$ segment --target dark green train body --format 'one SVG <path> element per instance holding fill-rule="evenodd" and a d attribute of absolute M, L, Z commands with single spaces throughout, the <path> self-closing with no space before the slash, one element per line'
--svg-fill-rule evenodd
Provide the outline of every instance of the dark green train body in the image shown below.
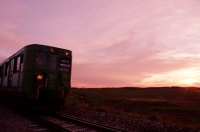
<path fill-rule="evenodd" d="M 48 46 L 36 44 L 32 44 L 26 46 L 10 57 L 2 63 L 0 65 L 0 89 L 1 93 L 8 95 L 13 95 L 20 96 L 33 99 L 42 99 L 46 100 L 53 99 L 65 100 L 68 95 L 70 91 L 71 85 L 71 79 L 72 57 L 72 52 L 69 50 Z"/>

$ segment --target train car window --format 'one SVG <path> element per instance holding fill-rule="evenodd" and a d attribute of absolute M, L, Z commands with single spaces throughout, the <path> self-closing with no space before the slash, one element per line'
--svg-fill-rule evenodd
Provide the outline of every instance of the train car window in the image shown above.
<path fill-rule="evenodd" d="M 47 60 L 47 53 L 41 52 L 36 52 L 36 66 L 46 66 Z"/>
<path fill-rule="evenodd" d="M 18 56 L 17 59 L 17 71 L 21 70 L 20 69 L 20 56 Z"/>
<path fill-rule="evenodd" d="M 52 54 L 51 57 L 51 62 L 52 62 L 56 63 L 57 57 L 57 55 Z"/>
<path fill-rule="evenodd" d="M 20 58 L 20 63 L 21 67 L 20 65 L 20 71 L 24 70 L 23 69 L 23 60 L 24 62 L 23 58 L 24 60 L 24 55 L 22 54 Z"/>
<path fill-rule="evenodd" d="M 16 56 L 18 57 L 15 57 L 14 62 L 14 73 L 18 72 L 20 68 L 20 56 Z"/>
<path fill-rule="evenodd" d="M 7 61 L 5 71 L 5 76 L 7 76 L 9 72 L 9 63 Z"/>
<path fill-rule="evenodd" d="M 13 73 L 14 65 L 14 59 L 11 59 L 10 64 L 10 75 L 14 74 Z"/>

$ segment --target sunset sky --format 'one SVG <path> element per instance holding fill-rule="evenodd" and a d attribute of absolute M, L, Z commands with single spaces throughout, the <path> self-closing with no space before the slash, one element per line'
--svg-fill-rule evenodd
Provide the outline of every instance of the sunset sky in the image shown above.
<path fill-rule="evenodd" d="M 72 87 L 116 87 L 131 86 L 135 87 L 164 86 L 200 86 L 200 0 L 107 0 L 14 0 L 0 0 L 0 62 L 1 62 L 23 47 L 28 44 L 43 44 L 72 50 L 73 54 L 72 83 Z"/>

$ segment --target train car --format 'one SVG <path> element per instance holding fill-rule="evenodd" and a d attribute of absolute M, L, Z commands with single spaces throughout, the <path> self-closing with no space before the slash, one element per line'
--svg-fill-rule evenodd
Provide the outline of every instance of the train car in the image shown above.
<path fill-rule="evenodd" d="M 63 103 L 70 92 L 71 84 L 71 80 L 72 58 L 72 51 L 55 47 L 42 45 L 38 44 L 31 44 L 24 47 L 0 64 L 0 90 L 1 94 L 5 95 L 22 97 L 28 99 L 45 101 L 51 103 L 55 100 Z"/>

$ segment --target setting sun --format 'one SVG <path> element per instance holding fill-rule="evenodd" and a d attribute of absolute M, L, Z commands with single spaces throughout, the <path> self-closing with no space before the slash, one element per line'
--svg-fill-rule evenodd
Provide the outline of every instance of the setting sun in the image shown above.
<path fill-rule="evenodd" d="M 197 82 L 197 80 L 190 78 L 184 80 L 185 84 L 189 84 L 190 85 L 196 82 Z"/>

